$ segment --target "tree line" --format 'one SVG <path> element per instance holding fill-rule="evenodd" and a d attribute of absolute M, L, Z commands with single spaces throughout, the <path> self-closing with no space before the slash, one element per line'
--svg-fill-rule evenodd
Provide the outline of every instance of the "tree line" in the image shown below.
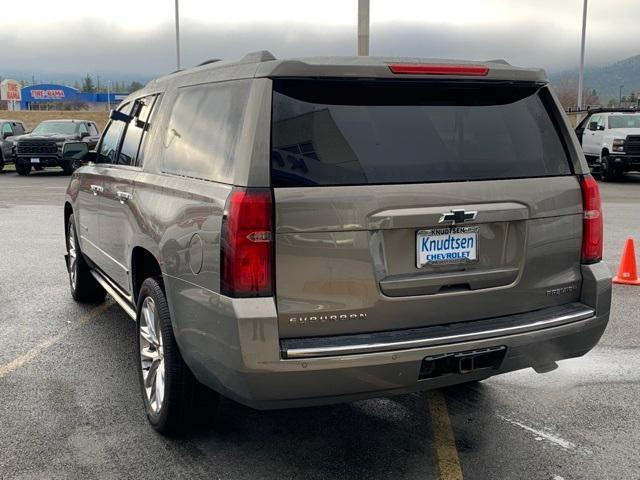
<path fill-rule="evenodd" d="M 583 91 L 583 108 L 599 106 L 614 107 L 622 107 L 626 108 L 633 107 L 637 108 L 640 107 L 640 98 L 636 92 L 632 92 L 628 95 L 623 95 L 618 98 L 611 98 L 605 101 L 599 98 L 597 91 L 586 87 Z M 578 90 L 577 79 L 571 78 L 562 78 L 552 83 L 552 87 L 564 109 L 568 111 L 577 109 L 577 94 Z"/>
<path fill-rule="evenodd" d="M 106 82 L 98 83 L 100 81 L 94 81 L 93 77 L 88 73 L 82 80 L 81 82 L 77 81 L 74 82 L 73 87 L 83 92 L 93 93 L 94 92 L 107 92 L 107 88 L 112 92 L 119 92 L 126 93 L 135 91 L 141 89 L 144 85 L 136 80 L 129 83 L 122 81 L 112 81 L 108 86 Z"/>

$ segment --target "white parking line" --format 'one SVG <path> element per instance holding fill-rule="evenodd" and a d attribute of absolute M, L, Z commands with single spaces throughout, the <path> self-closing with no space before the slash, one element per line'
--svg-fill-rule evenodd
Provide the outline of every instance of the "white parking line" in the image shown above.
<path fill-rule="evenodd" d="M 504 421 L 534 434 L 538 437 L 542 439 L 546 440 L 563 448 L 569 450 L 575 450 L 576 446 L 574 443 L 564 439 L 557 435 L 540 430 L 526 425 L 520 422 L 506 417 L 501 415 L 497 415 L 500 419 Z"/>

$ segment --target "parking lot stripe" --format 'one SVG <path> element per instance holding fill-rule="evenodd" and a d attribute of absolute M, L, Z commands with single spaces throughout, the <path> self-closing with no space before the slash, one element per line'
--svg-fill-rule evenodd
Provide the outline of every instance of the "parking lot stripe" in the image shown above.
<path fill-rule="evenodd" d="M 115 304 L 111 301 L 108 301 L 103 304 L 96 307 L 91 310 L 84 315 L 80 317 L 78 321 L 72 323 L 64 328 L 56 334 L 49 337 L 22 355 L 16 358 L 12 361 L 6 364 L 0 366 L 0 378 L 4 377 L 23 365 L 31 361 L 40 355 L 44 351 L 54 345 L 74 331 L 86 324 L 100 315 L 109 308 Z"/>
<path fill-rule="evenodd" d="M 457 449 L 445 398 L 440 390 L 427 391 L 427 399 L 428 407 L 431 419 L 433 439 L 436 452 L 438 478 L 441 480 L 463 480 L 462 472 Z"/>

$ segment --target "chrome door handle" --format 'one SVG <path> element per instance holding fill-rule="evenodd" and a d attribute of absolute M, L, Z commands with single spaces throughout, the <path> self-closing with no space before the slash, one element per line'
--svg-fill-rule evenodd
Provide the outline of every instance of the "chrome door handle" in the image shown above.
<path fill-rule="evenodd" d="M 117 193 L 116 194 L 119 199 L 121 204 L 123 204 L 128 200 L 132 198 L 132 196 L 130 193 L 123 191 L 117 191 Z"/>
<path fill-rule="evenodd" d="M 95 196 L 96 196 L 104 191 L 104 189 L 102 186 L 98 185 L 91 185 L 90 188 L 94 195 Z"/>

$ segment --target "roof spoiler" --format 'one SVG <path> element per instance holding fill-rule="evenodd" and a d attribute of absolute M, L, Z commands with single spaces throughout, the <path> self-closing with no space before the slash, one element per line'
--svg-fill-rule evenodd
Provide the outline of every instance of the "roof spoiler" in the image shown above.
<path fill-rule="evenodd" d="M 512 65 L 505 60 L 503 59 L 491 59 L 493 60 L 489 60 L 482 62 L 485 63 L 493 63 L 500 64 L 508 66 L 510 66 Z"/>
<path fill-rule="evenodd" d="M 248 53 L 240 59 L 239 63 L 257 63 L 269 61 L 276 60 L 276 58 L 272 53 L 267 50 L 257 51 Z"/>

